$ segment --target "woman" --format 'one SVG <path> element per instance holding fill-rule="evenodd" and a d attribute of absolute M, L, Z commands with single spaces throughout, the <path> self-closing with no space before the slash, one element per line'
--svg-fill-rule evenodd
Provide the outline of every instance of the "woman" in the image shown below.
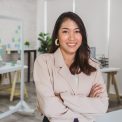
<path fill-rule="evenodd" d="M 108 107 L 108 99 L 104 82 L 97 62 L 90 58 L 90 51 L 89 47 L 87 43 L 87 39 L 85 27 L 80 17 L 76 14 L 72 12 L 67 12 L 60 15 L 56 22 L 53 32 L 52 37 L 52 43 L 50 53 L 40 55 L 37 58 L 34 65 L 34 78 L 36 87 L 37 95 L 38 102 L 41 113 L 42 113 L 47 117 L 50 122 L 71 122 L 75 121 L 84 122 L 93 122 L 96 115 L 102 114 L 106 112 Z"/>

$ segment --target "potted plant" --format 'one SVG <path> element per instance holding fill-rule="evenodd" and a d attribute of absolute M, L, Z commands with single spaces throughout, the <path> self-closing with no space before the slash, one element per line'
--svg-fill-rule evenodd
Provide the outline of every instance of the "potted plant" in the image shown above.
<path fill-rule="evenodd" d="M 51 38 L 49 34 L 50 33 L 45 33 L 41 32 L 39 35 L 38 39 L 40 42 L 40 47 L 38 49 L 39 52 L 43 53 L 47 53 L 49 51 L 52 39 Z"/>
<path fill-rule="evenodd" d="M 31 43 L 27 40 L 26 39 L 24 43 L 25 47 L 25 48 L 29 48 L 30 44 Z"/>

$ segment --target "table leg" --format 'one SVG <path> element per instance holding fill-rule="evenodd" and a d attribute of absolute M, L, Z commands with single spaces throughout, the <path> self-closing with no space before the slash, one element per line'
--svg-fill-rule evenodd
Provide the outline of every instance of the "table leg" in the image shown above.
<path fill-rule="evenodd" d="M 28 53 L 28 82 L 30 82 L 30 57 L 31 53 L 29 51 Z"/>
<path fill-rule="evenodd" d="M 9 72 L 8 75 L 10 83 L 10 85 L 12 85 L 11 76 L 11 72 Z"/>
<path fill-rule="evenodd" d="M 37 53 L 36 54 L 36 49 L 34 52 L 34 61 L 35 61 Z"/>
<path fill-rule="evenodd" d="M 2 82 L 2 74 L 0 74 L 0 85 Z"/>
<path fill-rule="evenodd" d="M 112 79 L 115 90 L 117 99 L 118 101 L 119 104 L 120 102 L 120 98 L 118 89 L 116 80 L 114 74 L 112 74 Z"/>
<path fill-rule="evenodd" d="M 107 92 L 109 95 L 110 86 L 110 82 L 111 81 L 110 77 L 111 79 L 110 74 L 109 72 L 107 75 Z"/>
<path fill-rule="evenodd" d="M 14 79 L 12 85 L 11 93 L 10 97 L 10 101 L 13 101 L 14 94 L 15 92 L 16 84 L 18 77 L 18 72 L 16 71 L 14 75 Z"/>

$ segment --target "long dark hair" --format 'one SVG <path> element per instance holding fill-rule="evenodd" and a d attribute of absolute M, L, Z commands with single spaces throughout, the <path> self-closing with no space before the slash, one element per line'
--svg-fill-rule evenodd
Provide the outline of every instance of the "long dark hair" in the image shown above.
<path fill-rule="evenodd" d="M 80 32 L 82 36 L 82 43 L 80 47 L 79 48 L 76 53 L 74 62 L 71 64 L 70 69 L 69 67 L 71 73 L 74 74 L 78 74 L 82 72 L 86 74 L 86 75 L 90 75 L 92 71 L 93 72 L 96 71 L 96 68 L 92 66 L 89 64 L 90 54 L 90 49 L 87 43 L 87 39 L 86 30 L 83 22 L 79 16 L 75 13 L 71 12 L 66 12 L 62 14 L 61 14 L 58 18 L 54 27 L 54 29 L 52 35 L 52 42 L 51 47 L 49 52 L 52 53 L 53 53 L 57 50 L 58 46 L 56 45 L 55 44 L 55 40 L 57 39 L 59 30 L 62 24 L 66 19 L 70 19 L 74 21 L 78 26 L 80 30 Z"/>

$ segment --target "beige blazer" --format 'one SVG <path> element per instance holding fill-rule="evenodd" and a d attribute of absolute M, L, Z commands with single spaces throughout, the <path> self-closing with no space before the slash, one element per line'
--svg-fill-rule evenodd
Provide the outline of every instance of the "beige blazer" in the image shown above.
<path fill-rule="evenodd" d="M 41 112 L 49 118 L 50 122 L 73 122 L 74 118 L 78 118 L 80 122 L 93 122 L 96 116 L 102 114 L 106 112 L 108 107 L 108 99 L 105 86 L 98 64 L 91 60 L 89 61 L 92 66 L 96 67 L 97 71 L 90 74 L 92 75 L 88 76 L 86 74 L 82 73 L 79 74 L 74 76 L 70 72 L 64 61 L 64 60 L 61 52 L 59 48 L 54 54 L 42 54 L 39 56 L 37 58 L 34 65 L 34 79 L 36 87 L 37 97 L 39 104 L 39 105 Z M 92 87 L 95 83 L 98 83 L 103 85 L 104 89 L 100 96 L 96 98 L 92 98 L 88 97 L 89 94 Z M 63 103 L 60 98 L 60 96 L 63 100 Z"/>

